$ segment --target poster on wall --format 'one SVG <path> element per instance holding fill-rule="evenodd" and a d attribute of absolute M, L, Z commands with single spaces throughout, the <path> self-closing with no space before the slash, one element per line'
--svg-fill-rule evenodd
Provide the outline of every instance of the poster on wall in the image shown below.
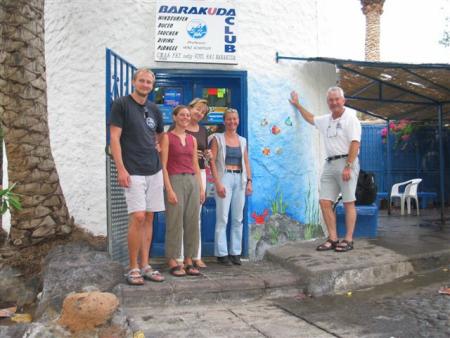
<path fill-rule="evenodd" d="M 222 64 L 238 64 L 238 55 L 236 9 L 234 2 L 198 1 L 174 1 L 157 1 L 155 27 L 155 60 L 165 62 L 217 63 Z"/>

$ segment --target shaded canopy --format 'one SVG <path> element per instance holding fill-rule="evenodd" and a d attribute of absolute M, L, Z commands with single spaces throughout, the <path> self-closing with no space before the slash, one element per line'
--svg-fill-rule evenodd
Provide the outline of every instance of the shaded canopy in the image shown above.
<path fill-rule="evenodd" d="M 315 58 L 294 58 L 298 60 L 324 62 L 333 64 L 337 67 L 339 75 L 339 84 L 345 92 L 347 101 L 346 106 L 386 120 L 393 120 L 408 119 L 418 121 L 432 121 L 438 119 L 437 107 L 442 106 L 442 117 L 445 122 L 450 121 L 450 64 L 414 64 L 383 62 L 377 62 L 357 61 L 317 57 Z M 282 57 L 277 55 L 277 59 L 291 59 L 288 57 Z"/>

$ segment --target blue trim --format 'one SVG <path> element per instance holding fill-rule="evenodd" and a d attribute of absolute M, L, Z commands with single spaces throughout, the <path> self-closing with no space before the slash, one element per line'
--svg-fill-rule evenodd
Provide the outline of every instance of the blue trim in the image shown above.
<path fill-rule="evenodd" d="M 440 181 L 440 189 L 441 211 L 441 222 L 443 226 L 445 224 L 444 211 L 445 206 L 444 195 L 444 189 L 445 183 L 444 185 L 445 165 L 444 160 L 443 137 L 443 133 L 442 128 L 443 124 L 442 113 L 442 105 L 438 105 L 438 119 L 439 123 L 438 127 L 439 141 L 439 155 Z"/>
<path fill-rule="evenodd" d="M 108 123 L 110 116 L 110 107 L 111 101 L 110 103 L 111 98 L 109 94 L 110 82 L 110 72 L 111 62 L 110 64 L 111 56 L 111 50 L 107 48 L 106 49 L 106 63 L 105 68 L 106 66 L 105 79 L 105 117 L 106 139 L 106 145 L 110 145 L 110 137 L 109 132 Z"/>
<path fill-rule="evenodd" d="M 387 186 L 389 190 L 388 192 L 389 196 L 388 198 L 390 201 L 390 196 L 392 184 L 392 179 L 391 172 L 392 168 L 391 163 L 391 153 L 390 126 L 389 126 L 391 121 L 387 119 L 386 124 L 387 132 L 386 141 L 387 145 L 386 156 L 387 157 L 386 162 L 387 180 Z M 391 205 L 389 202 L 388 208 L 388 212 L 390 215 L 391 211 Z"/>
<path fill-rule="evenodd" d="M 106 85 L 105 92 L 105 111 L 106 119 L 105 123 L 106 127 L 106 145 L 110 145 L 110 135 L 109 124 L 111 109 L 111 105 L 114 99 L 120 96 L 127 95 L 132 92 L 132 85 L 130 81 L 130 75 L 132 75 L 137 68 L 107 47 L 106 50 L 106 77 L 105 81 Z"/>

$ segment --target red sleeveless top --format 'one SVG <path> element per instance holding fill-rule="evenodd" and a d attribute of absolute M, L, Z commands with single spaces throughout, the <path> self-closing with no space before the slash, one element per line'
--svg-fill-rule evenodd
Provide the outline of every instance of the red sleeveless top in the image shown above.
<path fill-rule="evenodd" d="M 193 163 L 193 152 L 197 150 L 194 149 L 194 145 L 193 136 L 187 133 L 186 132 L 186 137 L 185 146 L 183 146 L 179 137 L 171 132 L 168 132 L 169 144 L 169 148 L 167 165 L 168 175 L 187 174 L 195 174 Z"/>

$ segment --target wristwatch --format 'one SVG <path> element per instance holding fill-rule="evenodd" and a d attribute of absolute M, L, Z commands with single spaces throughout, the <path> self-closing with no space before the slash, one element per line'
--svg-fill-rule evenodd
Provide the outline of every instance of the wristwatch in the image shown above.
<path fill-rule="evenodd" d="M 347 161 L 345 165 L 345 168 L 349 168 L 352 169 L 353 168 L 353 164 L 352 163 Z"/>

